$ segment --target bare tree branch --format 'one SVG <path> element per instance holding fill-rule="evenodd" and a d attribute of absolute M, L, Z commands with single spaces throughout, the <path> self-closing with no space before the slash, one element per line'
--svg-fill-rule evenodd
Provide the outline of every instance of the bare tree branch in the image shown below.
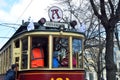
<path fill-rule="evenodd" d="M 109 16 L 113 17 L 114 15 L 114 7 L 111 1 L 112 0 L 108 0 L 109 4 L 111 8 L 111 15 Z"/>
<path fill-rule="evenodd" d="M 105 3 L 104 0 L 100 0 L 100 4 L 101 14 L 102 16 L 106 17 L 105 7 Z"/>
<path fill-rule="evenodd" d="M 116 18 L 118 18 L 117 21 L 119 21 L 120 19 L 120 0 L 119 0 L 117 9 L 116 10 Z"/>
<path fill-rule="evenodd" d="M 120 0 L 119 1 L 118 6 L 116 10 L 116 14 L 119 14 L 120 12 Z"/>
<path fill-rule="evenodd" d="M 93 0 L 90 0 L 91 5 L 93 9 L 95 15 L 98 16 L 99 20 L 101 17 L 101 16 L 98 12 L 97 7 L 94 3 Z"/>

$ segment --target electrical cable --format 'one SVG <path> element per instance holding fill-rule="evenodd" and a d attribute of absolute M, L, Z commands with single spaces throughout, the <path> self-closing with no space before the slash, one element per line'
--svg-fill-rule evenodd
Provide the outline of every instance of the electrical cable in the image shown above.
<path fill-rule="evenodd" d="M 16 24 L 23 15 L 28 8 L 31 4 L 33 0 L 31 0 L 27 6 L 22 13 L 18 18 L 16 22 Z M 15 27 L 7 26 L 8 27 L 14 28 L 16 31 Z M 1 24 L 1 25 L 5 26 L 6 25 Z M 8 35 L 9 33 L 11 31 L 8 31 Z"/>
<path fill-rule="evenodd" d="M 22 13 L 18 18 L 16 22 L 17 23 L 21 17 L 22 17 L 25 12 L 31 4 L 33 0 L 31 0 L 27 6 Z"/>

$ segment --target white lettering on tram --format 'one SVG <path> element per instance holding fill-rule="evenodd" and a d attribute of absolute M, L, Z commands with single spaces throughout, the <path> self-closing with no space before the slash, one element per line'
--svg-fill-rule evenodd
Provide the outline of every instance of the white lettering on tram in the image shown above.
<path fill-rule="evenodd" d="M 48 21 L 43 25 L 45 26 L 57 28 L 59 28 L 60 25 L 64 25 L 65 28 L 68 28 L 68 24 L 67 23 L 63 23 L 53 22 L 48 22 Z"/>

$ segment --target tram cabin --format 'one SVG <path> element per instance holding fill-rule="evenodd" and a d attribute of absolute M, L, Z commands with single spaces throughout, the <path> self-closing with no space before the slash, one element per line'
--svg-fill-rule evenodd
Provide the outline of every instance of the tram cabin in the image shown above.
<path fill-rule="evenodd" d="M 46 22 L 42 24 L 41 24 L 37 22 L 32 23 L 34 24 L 33 28 L 29 29 L 31 28 L 28 29 L 28 24 L 29 26 L 30 22 L 24 22 L 20 27 L 15 33 L 8 41 L 0 50 L 0 73 L 2 77 L 10 67 L 13 64 L 18 64 L 19 66 L 19 71 L 17 71 L 17 75 L 16 76 L 17 80 L 84 80 L 85 74 L 83 63 L 83 48 L 84 34 L 80 32 L 74 30 L 66 23 L 50 22 Z"/>

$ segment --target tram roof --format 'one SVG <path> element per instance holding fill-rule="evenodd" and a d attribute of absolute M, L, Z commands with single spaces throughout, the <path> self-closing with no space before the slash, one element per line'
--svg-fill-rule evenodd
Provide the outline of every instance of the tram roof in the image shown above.
<path fill-rule="evenodd" d="M 55 32 L 56 31 L 60 31 L 60 26 L 63 26 L 64 28 L 64 30 L 62 31 L 68 32 L 79 33 L 84 35 L 84 33 L 76 31 L 72 29 L 70 29 L 70 27 L 68 23 L 60 22 L 47 22 L 42 26 L 37 22 L 33 22 L 35 29 L 30 31 L 36 31 L 41 30 L 37 28 L 41 26 L 42 27 L 44 28 L 40 31 L 44 30 L 45 31 L 51 31 L 49 32 L 54 31 Z M 30 22 L 27 22 L 23 23 L 13 35 L 5 44 L 0 50 L 1 51 L 11 40 L 12 39 L 15 37 L 16 37 L 16 35 L 26 32 L 28 32 L 27 27 L 28 26 Z M 53 27 L 52 28 L 52 26 L 53 26 Z"/>

